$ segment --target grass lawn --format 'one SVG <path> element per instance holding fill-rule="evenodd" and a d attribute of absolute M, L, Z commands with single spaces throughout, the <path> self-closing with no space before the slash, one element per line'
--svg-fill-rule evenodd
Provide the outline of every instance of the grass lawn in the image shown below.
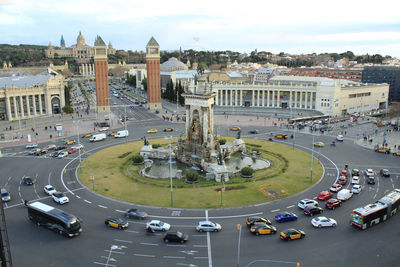
<path fill-rule="evenodd" d="M 248 150 L 258 150 L 262 153 L 262 157 L 272 162 L 272 166 L 268 169 L 257 171 L 251 179 L 241 178 L 238 174 L 225 183 L 225 190 L 223 194 L 223 207 L 233 207 L 265 202 L 289 196 L 302 191 L 311 186 L 310 177 L 311 156 L 303 151 L 295 149 L 289 146 L 267 141 L 243 138 Z M 104 149 L 94 154 L 82 162 L 82 172 L 78 173 L 80 181 L 92 190 L 93 181 L 91 177 L 94 176 L 94 190 L 99 193 L 113 198 L 139 204 L 164 207 L 170 207 L 170 188 L 169 179 L 154 179 L 142 177 L 139 173 L 141 166 L 131 165 L 130 157 L 138 152 L 143 145 L 143 142 L 133 142 Z M 221 196 L 216 190 L 221 189 L 221 184 L 214 181 L 203 181 L 194 185 L 188 185 L 182 179 L 173 181 L 174 207 L 185 208 L 219 208 Z M 314 157 L 313 176 L 313 183 L 317 182 L 322 176 L 322 166 Z M 150 144 L 159 144 L 166 146 L 169 141 L 165 139 L 149 140 Z M 223 137 L 229 142 L 234 138 Z"/>

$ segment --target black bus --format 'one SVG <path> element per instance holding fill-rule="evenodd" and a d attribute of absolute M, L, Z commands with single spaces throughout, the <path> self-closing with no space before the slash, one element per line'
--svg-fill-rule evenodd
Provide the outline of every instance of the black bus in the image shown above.
<path fill-rule="evenodd" d="M 43 226 L 60 234 L 69 237 L 77 236 L 82 232 L 80 220 L 75 216 L 53 207 L 40 202 L 34 202 L 29 204 L 28 205 L 28 216 L 31 221 L 35 223 L 39 226 Z"/>

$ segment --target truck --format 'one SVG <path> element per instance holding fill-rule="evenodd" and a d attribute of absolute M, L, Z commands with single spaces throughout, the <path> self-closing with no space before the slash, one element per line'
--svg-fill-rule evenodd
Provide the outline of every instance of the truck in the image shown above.
<path fill-rule="evenodd" d="M 106 139 L 106 134 L 104 133 L 98 133 L 100 134 L 96 134 L 92 136 L 89 140 L 90 142 L 94 142 L 104 140 Z"/>
<path fill-rule="evenodd" d="M 340 190 L 337 194 L 337 199 L 344 201 L 347 200 L 352 197 L 353 194 L 351 190 L 347 189 L 344 189 Z"/>
<path fill-rule="evenodd" d="M 129 135 L 129 131 L 127 130 L 120 130 L 122 131 L 118 131 L 115 136 L 115 138 L 119 138 L 128 137 Z"/>

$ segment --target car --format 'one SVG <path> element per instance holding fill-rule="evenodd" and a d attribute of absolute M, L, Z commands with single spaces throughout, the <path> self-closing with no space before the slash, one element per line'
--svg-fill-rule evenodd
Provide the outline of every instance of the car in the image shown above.
<path fill-rule="evenodd" d="M 280 139 L 288 139 L 288 135 L 284 134 L 277 134 L 276 133 L 275 138 Z"/>
<path fill-rule="evenodd" d="M 108 136 L 115 136 L 117 133 L 117 131 L 113 131 L 113 132 L 108 133 Z"/>
<path fill-rule="evenodd" d="M 166 132 L 171 132 L 175 129 L 171 128 L 167 128 L 162 131 Z"/>
<path fill-rule="evenodd" d="M 282 222 L 291 221 L 297 220 L 298 216 L 297 218 L 296 214 L 288 212 L 284 212 L 284 213 L 279 214 L 275 216 L 275 220 L 280 223 Z"/>
<path fill-rule="evenodd" d="M 277 232 L 277 228 L 275 226 L 264 224 L 258 224 L 260 225 L 255 225 L 251 226 L 250 231 L 250 232 L 255 234 L 256 235 L 267 235 L 274 234 Z"/>
<path fill-rule="evenodd" d="M 360 193 L 362 188 L 361 185 L 357 184 L 353 185 L 353 186 L 351 190 L 351 192 L 356 194 Z"/>
<path fill-rule="evenodd" d="M 45 186 L 44 187 L 44 191 L 47 195 L 51 195 L 56 192 L 57 192 L 55 188 L 51 185 L 47 185 Z"/>
<path fill-rule="evenodd" d="M 74 153 L 78 151 L 78 149 L 74 147 L 71 147 L 68 151 L 67 150 L 68 154 L 70 154 Z"/>
<path fill-rule="evenodd" d="M 307 207 L 314 207 L 318 206 L 318 202 L 314 200 L 308 199 L 304 199 L 300 201 L 299 200 L 298 207 L 301 209 L 305 209 Z"/>
<path fill-rule="evenodd" d="M 338 184 L 342 185 L 346 185 L 347 183 L 347 178 L 344 176 L 340 176 L 337 181 Z"/>
<path fill-rule="evenodd" d="M 125 217 L 129 218 L 142 219 L 146 219 L 148 216 L 149 215 L 145 212 L 132 208 L 134 209 L 129 209 L 125 210 L 124 215 Z"/>
<path fill-rule="evenodd" d="M 68 148 L 66 146 L 62 144 L 63 145 L 60 145 L 56 146 L 55 150 L 58 151 Z"/>
<path fill-rule="evenodd" d="M 370 184 L 375 184 L 375 177 L 373 176 L 369 176 L 367 179 L 367 183 Z"/>
<path fill-rule="evenodd" d="M 331 192 L 337 192 L 341 190 L 342 189 L 342 185 L 338 184 L 333 184 L 330 189 Z"/>
<path fill-rule="evenodd" d="M 222 228 L 220 224 L 212 222 L 207 220 L 208 221 L 200 221 L 197 227 L 196 228 L 197 231 L 200 232 L 207 231 L 218 232 L 222 230 Z"/>
<path fill-rule="evenodd" d="M 68 156 L 70 154 L 68 152 L 64 151 L 62 151 L 58 156 L 57 158 L 61 159 Z"/>
<path fill-rule="evenodd" d="M 29 176 L 24 176 L 23 178 L 23 182 L 27 185 L 33 185 L 36 181 L 36 179 L 34 179 Z"/>
<path fill-rule="evenodd" d="M 343 135 L 337 135 L 336 139 L 337 141 L 341 141 L 341 143 L 344 139 Z"/>
<path fill-rule="evenodd" d="M 171 227 L 170 224 L 163 222 L 159 220 L 153 220 L 146 223 L 146 229 L 150 228 L 155 231 L 169 231 Z"/>
<path fill-rule="evenodd" d="M 359 169 L 352 169 L 351 175 L 354 176 L 360 176 L 360 172 Z"/>
<path fill-rule="evenodd" d="M 325 207 L 329 209 L 335 209 L 336 207 L 340 207 L 342 203 L 342 201 L 335 198 L 333 198 L 329 199 L 325 204 Z"/>
<path fill-rule="evenodd" d="M 393 155 L 396 156 L 400 156 L 400 152 L 394 152 Z"/>
<path fill-rule="evenodd" d="M 68 203 L 69 201 L 69 199 L 64 193 L 60 192 L 55 192 L 51 195 L 53 199 L 56 203 L 63 204 Z"/>
<path fill-rule="evenodd" d="M 313 145 L 316 147 L 323 147 L 326 145 L 322 142 L 315 142 Z"/>
<path fill-rule="evenodd" d="M 343 176 L 347 178 L 348 178 L 349 174 L 348 170 L 347 169 L 343 169 L 343 171 L 342 169 L 339 176 Z"/>
<path fill-rule="evenodd" d="M 78 144 L 73 146 L 70 148 L 75 148 L 79 150 L 80 149 L 84 149 L 84 146 L 82 144 Z"/>
<path fill-rule="evenodd" d="M 305 232 L 299 229 L 295 229 L 291 228 L 281 232 L 280 234 L 280 238 L 283 240 L 287 241 L 288 240 L 292 240 L 304 238 L 306 234 L 305 233 Z"/>
<path fill-rule="evenodd" d="M 386 147 L 379 147 L 375 149 L 375 152 L 387 154 L 390 154 L 391 153 L 391 149 Z"/>
<path fill-rule="evenodd" d="M 43 148 L 44 149 L 38 148 L 36 148 L 33 154 L 37 156 L 39 156 L 47 153 L 48 152 L 47 150 Z"/>
<path fill-rule="evenodd" d="M 311 222 L 312 225 L 317 228 L 328 227 L 335 227 L 337 226 L 337 222 L 334 219 L 321 216 L 322 217 L 317 217 L 312 219 Z"/>
<path fill-rule="evenodd" d="M 28 144 L 26 145 L 26 149 L 28 149 L 37 148 L 38 146 L 38 144 L 36 143 L 31 143 L 33 144 Z"/>
<path fill-rule="evenodd" d="M 5 188 L 1 188 L 0 191 L 1 199 L 3 202 L 7 202 L 11 200 L 11 198 L 10 194 Z"/>
<path fill-rule="evenodd" d="M 45 148 L 47 151 L 52 150 L 53 150 L 57 147 L 56 146 L 55 144 L 50 144 L 45 147 Z"/>
<path fill-rule="evenodd" d="M 151 129 L 146 132 L 148 133 L 156 133 L 159 131 L 156 129 Z"/>
<path fill-rule="evenodd" d="M 324 210 L 320 207 L 308 207 L 304 209 L 304 214 L 309 216 L 313 216 L 317 214 L 321 214 L 323 211 Z"/>
<path fill-rule="evenodd" d="M 358 176 L 353 176 L 351 182 L 351 184 L 359 184 L 360 182 L 360 180 Z"/>
<path fill-rule="evenodd" d="M 239 131 L 242 129 L 239 127 L 233 127 L 229 130 L 234 131 Z"/>
<path fill-rule="evenodd" d="M 247 133 L 252 134 L 259 134 L 259 130 L 254 129 L 252 130 L 251 130 Z"/>
<path fill-rule="evenodd" d="M 163 240 L 166 243 L 171 242 L 175 242 L 184 243 L 188 241 L 188 235 L 178 231 L 171 231 L 173 232 L 168 232 L 164 235 Z"/>
<path fill-rule="evenodd" d="M 105 126 L 106 127 L 102 127 L 98 128 L 99 133 L 100 132 L 107 131 L 109 130 L 109 127 Z"/>
<path fill-rule="evenodd" d="M 37 155 L 35 154 L 40 153 L 41 149 L 39 148 L 35 148 L 31 150 L 27 153 L 30 155 Z"/>
<path fill-rule="evenodd" d="M 92 135 L 92 133 L 90 133 L 83 135 L 82 138 L 90 138 Z"/>
<path fill-rule="evenodd" d="M 251 225 L 268 224 L 272 224 L 270 220 L 269 220 L 265 218 L 261 217 L 256 216 L 258 217 L 248 217 L 246 220 L 246 225 L 249 227 L 253 226 Z"/>
<path fill-rule="evenodd" d="M 325 200 L 329 199 L 333 197 L 333 193 L 329 191 L 324 191 L 320 192 L 317 196 L 317 199 L 320 200 L 324 201 Z"/>
<path fill-rule="evenodd" d="M 75 143 L 75 140 L 66 140 L 64 144 L 67 145 L 71 145 Z"/>
<path fill-rule="evenodd" d="M 375 175 L 375 173 L 373 169 L 366 169 L 365 172 L 365 176 L 370 177 Z"/>
<path fill-rule="evenodd" d="M 387 169 L 382 169 L 381 168 L 380 173 L 383 177 L 390 177 L 391 174 L 389 170 Z"/>
<path fill-rule="evenodd" d="M 106 226 L 122 230 L 127 228 L 129 225 L 129 223 L 125 221 L 120 218 L 112 217 L 110 217 L 105 220 L 105 224 Z"/>

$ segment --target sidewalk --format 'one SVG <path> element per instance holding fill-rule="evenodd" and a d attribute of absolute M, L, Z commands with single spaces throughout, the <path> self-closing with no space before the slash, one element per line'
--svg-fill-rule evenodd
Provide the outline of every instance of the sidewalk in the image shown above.
<path fill-rule="evenodd" d="M 386 131 L 382 132 L 381 132 L 376 135 L 370 136 L 370 139 L 365 141 L 364 140 L 363 138 L 357 140 L 354 142 L 358 145 L 368 149 L 375 150 L 376 144 L 380 147 L 382 147 L 384 143 L 388 143 L 387 147 L 391 149 L 391 152 L 395 152 L 400 151 L 399 146 L 400 148 L 400 131 L 393 131 L 388 133 Z M 372 142 L 368 141 L 372 139 Z"/>

